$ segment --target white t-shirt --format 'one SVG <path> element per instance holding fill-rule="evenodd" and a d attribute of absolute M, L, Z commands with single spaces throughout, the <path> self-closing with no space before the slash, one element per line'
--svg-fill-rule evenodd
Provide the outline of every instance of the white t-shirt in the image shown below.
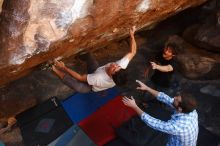
<path fill-rule="evenodd" d="M 112 63 L 109 63 L 96 69 L 96 71 L 94 73 L 90 74 L 87 75 L 87 81 L 89 85 L 92 85 L 92 89 L 95 93 L 96 92 L 108 89 L 109 88 L 111 88 L 115 86 L 115 84 L 113 80 L 106 72 L 105 68 L 109 66 Z M 117 63 L 122 69 L 126 69 L 129 63 L 129 60 L 127 56 L 124 57 L 116 62 L 114 63 Z"/>

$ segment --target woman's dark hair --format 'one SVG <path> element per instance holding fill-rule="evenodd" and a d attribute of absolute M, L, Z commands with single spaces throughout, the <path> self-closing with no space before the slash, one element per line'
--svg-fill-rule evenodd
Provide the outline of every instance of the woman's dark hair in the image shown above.
<path fill-rule="evenodd" d="M 127 82 L 127 74 L 125 70 L 126 69 L 122 69 L 120 70 L 114 74 L 112 76 L 113 80 L 117 86 L 122 86 L 126 84 Z"/>
<path fill-rule="evenodd" d="M 180 101 L 179 105 L 182 109 L 182 112 L 185 113 L 189 113 L 196 109 L 197 105 L 197 101 L 195 99 L 190 93 L 183 91 L 184 92 L 180 92 L 181 99 L 181 103 Z"/>
<path fill-rule="evenodd" d="M 165 46 L 165 48 L 170 48 L 172 51 L 173 55 L 177 55 L 177 45 L 174 43 L 167 43 Z"/>

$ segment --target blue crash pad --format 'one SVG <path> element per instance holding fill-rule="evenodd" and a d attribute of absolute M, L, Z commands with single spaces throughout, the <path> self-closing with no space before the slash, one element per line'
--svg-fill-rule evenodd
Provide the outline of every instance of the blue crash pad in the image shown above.
<path fill-rule="evenodd" d="M 87 93 L 81 94 L 83 93 L 77 93 L 69 97 L 63 101 L 61 103 L 64 109 L 67 113 L 72 121 L 75 123 L 79 123 L 79 122 L 93 113 L 99 108 L 110 100 L 117 96 L 118 94 L 116 88 L 112 88 L 107 90 L 99 92 L 93 92 Z"/>
<path fill-rule="evenodd" d="M 3 142 L 1 140 L 0 142 L 0 146 L 5 146 Z"/>

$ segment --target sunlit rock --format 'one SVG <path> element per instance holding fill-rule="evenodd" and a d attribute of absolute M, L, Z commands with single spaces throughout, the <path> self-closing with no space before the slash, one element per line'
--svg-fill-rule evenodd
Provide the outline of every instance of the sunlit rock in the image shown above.
<path fill-rule="evenodd" d="M 189 0 L 135 0 L 131 1 L 105 0 L 5 0 L 2 7 L 2 11 L 0 17 L 0 49 L 0 85 L 2 85 L 18 78 L 24 75 L 34 67 L 39 64 L 58 57 L 67 57 L 83 50 L 88 50 L 94 48 L 100 48 L 107 45 L 113 40 L 119 39 L 128 36 L 128 28 L 135 24 L 139 30 L 144 27 L 150 28 L 159 22 L 187 8 L 199 5 L 205 2 L 207 0 L 199 0 L 195 1 Z"/>

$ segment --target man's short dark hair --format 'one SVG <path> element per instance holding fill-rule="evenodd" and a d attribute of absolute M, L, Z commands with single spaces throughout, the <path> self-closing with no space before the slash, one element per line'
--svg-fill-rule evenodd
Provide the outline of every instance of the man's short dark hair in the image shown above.
<path fill-rule="evenodd" d="M 197 101 L 196 100 L 190 93 L 183 91 L 184 92 L 180 92 L 181 100 L 180 104 L 178 105 L 182 108 L 182 112 L 185 113 L 189 113 L 196 109 L 197 105 Z"/>
<path fill-rule="evenodd" d="M 177 55 L 177 45 L 174 43 L 167 43 L 165 46 L 165 48 L 170 48 L 172 51 L 173 55 Z"/>
<path fill-rule="evenodd" d="M 120 69 L 119 71 L 112 75 L 113 80 L 117 86 L 122 86 L 126 84 L 127 82 L 127 74 L 125 70 L 126 69 Z"/>

